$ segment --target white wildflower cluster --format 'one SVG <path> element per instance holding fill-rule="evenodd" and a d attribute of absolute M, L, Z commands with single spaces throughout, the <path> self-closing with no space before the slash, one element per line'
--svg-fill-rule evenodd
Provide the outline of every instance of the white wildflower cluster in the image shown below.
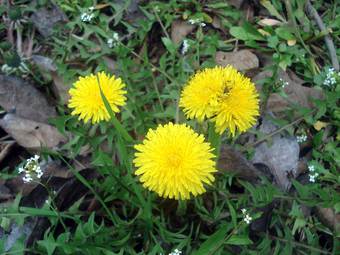
<path fill-rule="evenodd" d="M 107 41 L 108 47 L 111 48 L 118 45 L 119 39 L 119 34 L 117 32 L 113 32 L 113 35 L 111 39 L 110 37 Z"/>
<path fill-rule="evenodd" d="M 326 75 L 326 79 L 324 80 L 323 84 L 328 87 L 331 87 L 336 84 L 338 79 L 340 79 L 340 72 L 337 72 L 333 69 L 335 68 L 329 68 Z"/>
<path fill-rule="evenodd" d="M 248 224 L 250 224 L 252 220 L 252 216 L 251 218 L 250 216 L 247 212 L 247 210 L 243 208 L 242 210 L 241 208 L 241 211 L 244 217 L 243 220 Z"/>
<path fill-rule="evenodd" d="M 181 255 L 182 253 L 182 251 L 177 249 L 176 249 L 172 252 L 168 254 L 171 255 Z"/>
<path fill-rule="evenodd" d="M 181 52 L 182 55 L 185 55 L 187 52 L 190 46 L 188 41 L 189 40 L 185 39 L 183 41 Z"/>
<path fill-rule="evenodd" d="M 82 17 L 80 17 L 83 22 L 91 22 L 91 21 L 95 16 L 93 12 L 95 8 L 92 6 L 93 7 L 89 7 L 88 10 L 88 11 L 82 13 L 81 16 Z"/>
<path fill-rule="evenodd" d="M 188 22 L 193 25 L 197 24 L 202 27 L 204 27 L 207 25 L 199 19 L 189 19 Z"/>
<path fill-rule="evenodd" d="M 305 135 L 299 135 L 301 136 L 297 136 L 296 139 L 298 143 L 302 143 L 307 141 L 307 136 Z"/>
<path fill-rule="evenodd" d="M 41 158 L 37 155 L 35 155 L 35 156 L 27 160 L 23 167 L 20 167 L 18 171 L 20 172 L 18 173 L 24 173 L 23 181 L 26 183 L 33 181 L 35 179 L 39 179 L 42 177 L 43 173 L 43 170 L 42 172 L 39 162 L 39 158 Z"/>
<path fill-rule="evenodd" d="M 308 167 L 309 173 L 310 171 L 309 176 L 309 181 L 314 183 L 316 179 L 319 175 L 315 170 L 315 166 L 313 165 L 309 165 Z"/>
<path fill-rule="evenodd" d="M 284 88 L 289 85 L 289 83 L 281 78 L 279 80 L 280 87 L 283 88 Z"/>

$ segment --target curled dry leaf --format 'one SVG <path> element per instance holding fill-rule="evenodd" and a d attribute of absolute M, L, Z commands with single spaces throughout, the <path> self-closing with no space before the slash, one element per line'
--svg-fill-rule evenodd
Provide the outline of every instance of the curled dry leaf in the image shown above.
<path fill-rule="evenodd" d="M 324 98 L 323 91 L 313 88 L 307 87 L 302 85 L 304 82 L 291 71 L 287 69 L 287 72 L 280 70 L 277 78 L 289 83 L 283 88 L 288 98 L 284 98 L 277 93 L 270 94 L 267 104 L 267 109 L 274 113 L 277 113 L 286 111 L 288 107 L 294 104 L 299 105 L 303 107 L 313 109 L 314 105 L 312 101 L 313 98 L 318 99 Z M 268 70 L 261 72 L 254 77 L 253 81 L 258 84 L 256 89 L 261 90 L 261 85 L 258 85 L 259 81 L 272 76 L 272 72 Z"/>
<path fill-rule="evenodd" d="M 256 68 L 260 67 L 259 66 L 259 61 L 256 55 L 249 50 L 239 50 L 241 51 L 233 52 L 225 52 L 219 51 L 216 53 L 216 57 L 215 59 L 217 64 L 222 66 L 231 65 L 240 71 L 244 71 Z"/>
<path fill-rule="evenodd" d="M 269 167 L 271 173 L 274 177 L 276 183 L 282 190 L 286 191 L 290 188 L 291 184 L 290 177 L 296 178 L 298 173 L 299 151 L 299 146 L 294 137 L 286 137 L 278 134 L 273 136 L 270 145 L 264 142 L 255 147 L 255 153 L 252 162 L 255 164 L 264 164 Z M 260 127 L 260 131 L 265 134 L 269 134 L 278 128 L 268 120 L 264 118 Z"/>
<path fill-rule="evenodd" d="M 258 171 L 241 153 L 237 151 L 233 148 L 227 145 L 223 145 L 221 148 L 220 156 L 218 162 L 218 168 L 222 171 L 235 173 L 240 177 L 242 177 L 249 180 L 254 180 L 260 176 L 261 176 L 261 172 Z"/>
<path fill-rule="evenodd" d="M 0 126 L 10 135 L 16 140 L 18 144 L 28 149 L 39 149 L 42 147 L 52 148 L 55 147 L 61 143 L 66 141 L 66 138 L 60 134 L 56 128 L 50 125 L 26 119 L 19 117 L 14 114 L 6 114 L 4 118 L 0 120 Z"/>
<path fill-rule="evenodd" d="M 44 95 L 31 84 L 19 78 L 11 76 L 0 75 L 0 104 L 7 112 L 14 113 L 18 116 L 40 122 L 47 123 L 48 119 L 56 116 L 56 111 L 54 107 L 49 105 Z"/>
<path fill-rule="evenodd" d="M 178 44 L 190 33 L 194 30 L 195 26 L 185 21 L 180 20 L 176 20 L 172 23 L 171 28 L 171 39 L 172 39 L 174 43 Z"/>

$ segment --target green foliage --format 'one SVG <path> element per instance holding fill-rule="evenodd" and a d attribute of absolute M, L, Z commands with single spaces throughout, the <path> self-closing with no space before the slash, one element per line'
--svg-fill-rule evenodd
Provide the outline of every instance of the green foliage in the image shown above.
<path fill-rule="evenodd" d="M 339 108 L 340 80 L 332 87 L 325 87 L 323 83 L 327 75 L 327 68 L 320 69 L 319 62 L 330 65 L 327 56 L 315 54 L 327 50 L 319 44 L 311 44 L 324 38 L 304 13 L 301 1 L 289 1 L 293 8 L 292 16 L 286 14 L 287 6 L 281 1 L 259 1 L 271 16 L 281 22 L 277 27 L 269 26 L 260 27 L 256 22 L 243 21 L 243 13 L 225 1 L 142 1 L 139 10 L 144 18 L 129 17 L 129 9 L 133 1 L 97 1 L 93 19 L 89 22 L 82 22 L 80 15 L 95 3 L 91 1 L 57 0 L 57 4 L 66 14 L 69 20 L 65 26 L 57 29 L 51 37 L 40 41 L 48 46 L 47 52 L 56 64 L 58 73 L 67 85 L 72 84 L 78 77 L 99 71 L 114 73 L 127 84 L 127 104 L 119 115 L 114 115 L 103 93 L 102 97 L 111 117 L 110 122 L 93 125 L 81 123 L 60 105 L 60 116 L 50 122 L 63 134 L 72 133 L 72 138 L 57 151 L 46 152 L 52 159 L 61 161 L 88 190 L 88 194 L 70 208 L 58 215 L 52 206 L 45 205 L 41 208 L 20 207 L 21 197 L 20 193 L 9 207 L 0 208 L 0 227 L 7 230 L 14 222 L 21 227 L 29 218 L 40 216 L 49 219 L 50 227 L 44 232 L 44 237 L 28 249 L 38 254 L 120 254 L 167 254 L 177 248 L 185 254 L 235 254 L 235 245 L 239 254 L 320 254 L 324 249 L 327 255 L 338 250 L 336 238 L 340 235 L 313 215 L 306 217 L 302 209 L 306 206 L 313 208 L 332 208 L 338 213 L 340 209 L 339 188 L 340 184 L 339 167 L 340 113 Z M 262 87 L 261 99 L 264 103 L 272 93 L 280 93 L 284 96 L 278 77 L 279 71 L 291 68 L 305 80 L 307 85 L 324 91 L 324 99 L 314 101 L 315 109 L 292 108 L 283 119 L 273 119 L 276 124 L 294 134 L 295 129 L 305 129 L 312 137 L 311 162 L 320 176 L 317 182 L 304 184 L 297 180 L 292 180 L 293 192 L 286 194 L 264 177 L 256 184 L 222 172 L 217 175 L 214 187 L 208 187 L 208 193 L 189 201 L 171 201 L 160 199 L 153 193 L 145 190 L 133 174 L 134 144 L 144 136 L 148 129 L 169 121 L 185 122 L 201 133 L 210 134 L 207 138 L 216 149 L 223 143 L 229 143 L 239 146 L 250 155 L 253 148 L 244 147 L 239 140 L 220 139 L 210 126 L 186 120 L 178 106 L 181 87 L 196 70 L 215 65 L 214 56 L 218 50 L 232 51 L 238 44 L 255 49 L 262 54 L 270 56 L 270 64 L 264 68 L 272 72 L 272 76 L 261 81 Z M 185 20 L 194 19 L 206 23 L 206 27 L 197 25 L 192 33 L 186 37 L 190 46 L 185 56 L 181 54 L 181 44 L 175 44 L 168 35 L 173 21 L 180 18 Z M 90 164 L 100 176 L 93 180 L 88 180 L 69 164 L 87 148 L 91 148 Z M 272 205 L 276 205 L 267 221 L 268 229 L 265 233 L 252 231 L 245 221 L 240 209 L 247 208 L 254 221 L 262 216 L 261 209 Z M 324 21 L 338 39 L 340 32 L 339 5 L 326 3 L 331 9 L 324 12 Z M 38 6 L 26 3 L 8 13 L 10 20 L 17 20 L 29 14 Z M 8 51 L 8 45 L 1 41 L 0 52 L 6 64 L 21 63 L 16 52 Z M 31 66 L 29 74 L 39 85 L 47 87 L 52 81 Z M 89 198 L 96 206 L 95 210 L 80 210 L 80 203 Z M 23 254 L 25 241 L 21 238 L 10 251 Z M 288 126 L 293 122 L 292 111 L 302 116 L 301 126 L 296 127 Z M 113 36 L 113 32 L 119 32 L 119 40 L 113 48 L 106 43 Z M 334 242 L 323 244 L 319 237 L 320 232 Z M 319 121 L 326 123 L 327 128 L 315 129 L 315 124 Z M 221 29 L 213 29 L 214 17 L 219 19 Z M 257 131 L 252 131 L 256 139 L 261 140 L 264 136 Z M 70 220 L 68 229 L 62 229 L 62 221 Z M 293 17 L 301 30 L 291 25 Z M 5 243 L 0 240 L 0 251 L 4 250 Z M 37 1 L 39 5 L 46 6 L 45 1 Z M 6 30 L 0 23 L 0 34 Z M 0 6 L 0 15 L 6 11 Z"/>

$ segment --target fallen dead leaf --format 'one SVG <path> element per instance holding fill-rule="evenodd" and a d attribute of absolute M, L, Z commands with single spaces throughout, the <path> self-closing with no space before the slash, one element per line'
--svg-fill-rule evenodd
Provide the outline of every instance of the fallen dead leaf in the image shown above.
<path fill-rule="evenodd" d="M 340 214 L 336 214 L 333 208 L 325 208 L 317 207 L 316 210 L 317 214 L 320 219 L 320 221 L 333 230 L 337 232 L 339 232 L 340 230 Z"/>
<path fill-rule="evenodd" d="M 44 95 L 31 84 L 19 78 L 11 76 L 0 75 L 0 104 L 7 112 L 14 113 L 18 116 L 40 122 L 47 123 L 48 119 L 56 116 L 56 111 L 54 107 L 50 106 Z"/>
<path fill-rule="evenodd" d="M 70 86 L 65 85 L 63 77 L 58 74 L 57 72 L 57 68 L 53 62 L 53 60 L 47 57 L 39 55 L 34 55 L 33 54 L 32 59 L 35 63 L 38 66 L 45 71 L 47 71 L 51 76 L 53 80 L 53 86 L 52 88 L 55 95 L 63 104 L 67 103 L 69 99 L 69 95 L 68 90 L 69 92 Z"/>
<path fill-rule="evenodd" d="M 11 150 L 13 146 L 15 143 L 15 141 L 9 141 L 9 142 L 2 144 L 0 144 L 0 164 L 2 161 L 8 154 Z"/>
<path fill-rule="evenodd" d="M 273 175 L 277 185 L 284 191 L 286 191 L 290 188 L 291 184 L 290 178 L 287 177 L 290 176 L 294 178 L 297 177 L 299 157 L 299 145 L 296 141 L 295 137 L 291 137 L 283 136 L 280 134 L 272 136 L 272 140 L 270 145 L 264 142 L 255 147 L 255 152 L 252 161 L 255 164 L 264 164 L 269 167 L 271 174 Z M 267 119 L 263 119 L 262 123 L 259 129 L 262 133 L 267 134 L 272 132 L 278 128 Z"/>
<path fill-rule="evenodd" d="M 171 39 L 172 39 L 174 43 L 178 44 L 190 33 L 194 30 L 195 26 L 185 21 L 181 20 L 176 20 L 172 23 L 171 28 Z"/>
<path fill-rule="evenodd" d="M 320 121 L 316 121 L 318 122 L 314 123 L 313 127 L 318 131 L 319 131 L 323 128 L 328 127 L 326 126 L 330 123 Z"/>
<path fill-rule="evenodd" d="M 288 85 L 283 89 L 288 98 L 284 98 L 277 93 L 270 94 L 267 104 L 267 109 L 270 109 L 271 112 L 276 113 L 283 112 L 287 110 L 287 108 L 293 104 L 297 104 L 303 107 L 313 109 L 314 105 L 311 98 L 320 99 L 324 98 L 324 94 L 322 90 L 317 89 L 303 86 L 304 82 L 291 71 L 287 69 L 287 72 L 280 70 L 278 74 L 278 80 L 280 77 L 283 81 L 288 82 Z M 272 72 L 268 70 L 265 70 L 256 75 L 252 80 L 257 84 L 257 88 L 260 92 L 261 86 L 259 83 L 259 81 L 272 76 Z"/>
<path fill-rule="evenodd" d="M 53 72 L 57 71 L 57 67 L 56 66 L 53 62 L 53 60 L 47 57 L 39 55 L 32 55 L 31 59 L 32 59 L 34 63 L 40 67 L 42 69 L 47 71 L 51 71 Z"/>
<path fill-rule="evenodd" d="M 56 24 L 60 22 L 65 22 L 67 21 L 67 17 L 58 6 L 54 4 L 49 4 L 49 8 L 43 7 L 39 9 L 38 9 L 32 14 L 30 18 L 32 22 L 42 36 L 47 37 L 51 35 Z"/>
<path fill-rule="evenodd" d="M 290 40 L 287 40 L 287 45 L 290 46 L 294 46 L 296 44 L 296 40 L 294 39 Z"/>
<path fill-rule="evenodd" d="M 50 125 L 26 119 L 19 117 L 14 114 L 5 114 L 4 118 L 0 119 L 0 126 L 10 135 L 16 140 L 19 145 L 28 149 L 41 149 L 41 147 L 53 148 L 63 142 L 66 142 L 66 138 L 60 134 L 56 128 Z"/>
<path fill-rule="evenodd" d="M 249 180 L 254 180 L 260 176 L 261 176 L 261 172 L 258 171 L 241 153 L 237 151 L 233 148 L 227 145 L 223 145 L 221 148 L 220 156 L 218 162 L 218 169 L 222 171 L 235 173 L 240 177 L 242 177 Z"/>
<path fill-rule="evenodd" d="M 263 19 L 258 22 L 259 25 L 264 26 L 277 26 L 282 24 L 282 22 L 278 20 L 274 19 L 266 18 Z"/>
<path fill-rule="evenodd" d="M 217 64 L 224 66 L 231 65 L 240 71 L 244 71 L 256 68 L 260 67 L 259 66 L 259 61 L 256 55 L 249 50 L 239 50 L 241 51 L 233 52 L 225 52 L 219 51 L 216 53 L 216 57 L 215 59 Z"/>

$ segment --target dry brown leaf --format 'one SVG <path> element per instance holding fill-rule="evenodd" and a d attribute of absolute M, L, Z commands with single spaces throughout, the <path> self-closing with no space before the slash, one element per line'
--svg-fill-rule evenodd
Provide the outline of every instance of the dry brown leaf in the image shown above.
<path fill-rule="evenodd" d="M 231 147 L 227 145 L 223 145 L 221 149 L 220 156 L 218 162 L 218 169 L 222 171 L 235 173 L 240 177 L 242 177 L 249 180 L 254 180 L 258 177 L 262 175 L 261 174 L 242 154 Z"/>
<path fill-rule="evenodd" d="M 61 143 L 66 141 L 66 138 L 60 134 L 56 128 L 50 125 L 43 123 L 41 123 L 19 117 L 14 114 L 6 114 L 4 118 L 0 120 L 0 126 L 10 135 L 16 140 L 19 145 L 28 149 L 39 149 L 42 147 L 52 148 L 55 147 Z"/>
<path fill-rule="evenodd" d="M 1 144 L 0 147 L 0 164 L 2 161 L 8 154 L 11 150 L 13 146 L 15 143 L 15 141 L 10 141 L 7 143 Z"/>
<path fill-rule="evenodd" d="M 52 88 L 55 95 L 64 105 L 68 102 L 69 98 L 70 97 L 68 92 L 70 88 L 70 86 L 65 85 L 63 78 L 57 72 L 57 68 L 54 63 L 53 60 L 47 57 L 39 55 L 34 55 L 33 54 L 32 59 L 35 63 L 38 66 L 45 71 L 47 71 L 51 76 L 53 80 L 53 86 Z"/>
<path fill-rule="evenodd" d="M 258 22 L 259 25 L 264 26 L 277 26 L 282 24 L 282 22 L 278 20 L 274 19 L 266 18 L 263 19 Z"/>
<path fill-rule="evenodd" d="M 58 99 L 64 104 L 66 104 L 69 100 L 70 97 L 69 92 L 70 86 L 65 84 L 64 81 L 63 77 L 62 77 L 56 72 L 51 72 L 51 76 L 53 80 L 53 90 Z"/>
<path fill-rule="evenodd" d="M 283 89 L 288 98 L 283 98 L 277 93 L 271 94 L 268 100 L 267 104 L 267 108 L 272 112 L 276 113 L 286 111 L 288 107 L 293 104 L 297 104 L 303 107 L 312 109 L 314 106 L 312 102 L 312 98 L 320 99 L 324 98 L 324 94 L 322 90 L 306 87 L 301 84 L 305 83 L 291 71 L 289 70 L 286 72 L 280 70 L 277 78 L 281 78 L 283 81 L 288 82 L 288 85 Z M 258 83 L 260 80 L 271 77 L 272 75 L 271 71 L 268 70 L 258 73 L 253 79 L 253 82 Z M 257 85 L 257 88 L 260 92 L 261 88 L 261 85 Z"/>
<path fill-rule="evenodd" d="M 318 122 L 314 123 L 313 127 L 318 131 L 319 131 L 323 128 L 328 127 L 326 126 L 330 123 L 320 121 L 316 121 Z"/>
<path fill-rule="evenodd" d="M 250 51 L 248 50 L 240 50 L 242 51 L 232 52 L 225 52 L 219 51 L 216 53 L 216 57 L 215 59 L 217 64 L 224 66 L 231 65 L 237 69 L 237 70 L 242 71 L 253 69 L 259 67 L 259 61 L 256 55 Z"/>
<path fill-rule="evenodd" d="M 325 208 L 317 207 L 316 210 L 317 214 L 320 219 L 320 221 L 333 230 L 339 232 L 340 230 L 340 214 L 336 214 L 333 208 Z"/>
<path fill-rule="evenodd" d="M 54 107 L 50 106 L 44 95 L 39 91 L 35 87 L 29 83 L 19 78 L 11 76 L 0 75 L 0 104 L 7 112 L 14 113 L 18 116 L 40 122 L 47 123 L 48 119 L 56 116 L 56 111 Z"/>
<path fill-rule="evenodd" d="M 178 44 L 190 33 L 194 30 L 195 26 L 185 21 L 180 20 L 176 20 L 172 23 L 171 28 L 171 39 L 172 39 L 174 43 Z"/>
<path fill-rule="evenodd" d="M 296 44 L 296 40 L 294 39 L 290 39 L 292 40 L 287 40 L 287 45 L 290 46 L 294 46 Z"/>
<path fill-rule="evenodd" d="M 49 8 L 43 7 L 36 10 L 30 17 L 32 22 L 42 36 L 47 37 L 51 35 L 56 24 L 60 22 L 65 22 L 67 21 L 67 17 L 63 12 L 58 6 L 54 4 L 49 4 Z"/>
<path fill-rule="evenodd" d="M 295 138 L 296 137 L 285 137 L 280 134 L 277 134 L 272 137 L 271 145 L 264 142 L 255 147 L 255 153 L 252 162 L 255 164 L 263 164 L 269 167 L 271 174 L 274 176 L 276 183 L 282 190 L 286 191 L 291 187 L 291 182 L 289 176 L 293 177 L 297 177 L 298 170 L 299 154 L 299 146 Z M 268 120 L 263 119 L 262 123 L 260 127 L 260 131 L 265 134 L 269 134 L 278 128 Z"/>

